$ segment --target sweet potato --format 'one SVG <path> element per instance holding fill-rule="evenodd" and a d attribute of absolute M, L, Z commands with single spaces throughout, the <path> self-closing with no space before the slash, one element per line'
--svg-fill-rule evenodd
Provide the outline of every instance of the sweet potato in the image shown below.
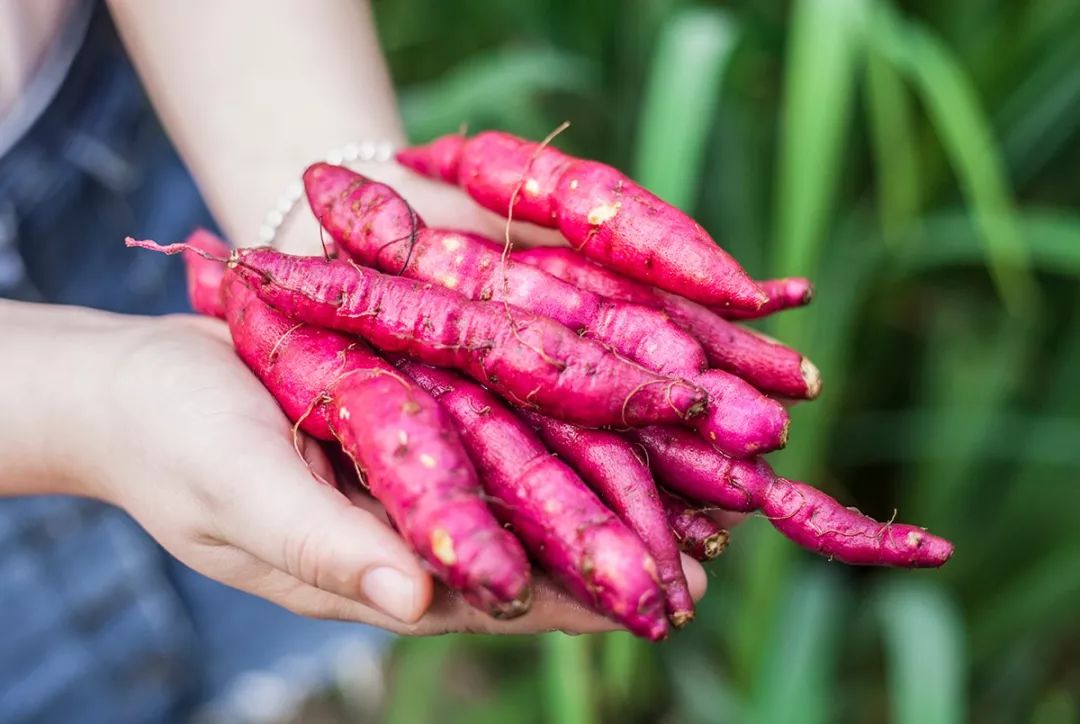
<path fill-rule="evenodd" d="M 183 252 L 183 257 L 186 273 L 188 297 L 194 311 L 202 315 L 224 318 L 224 306 L 221 293 L 222 280 L 225 272 L 225 264 L 217 259 L 224 260 L 230 255 L 230 249 L 224 241 L 208 230 L 200 228 L 191 233 L 184 242 L 192 249 Z"/>
<path fill-rule="evenodd" d="M 584 425 L 640 425 L 655 422 L 683 422 L 700 415 L 708 400 L 704 391 L 683 381 L 658 375 L 619 358 L 597 343 L 579 338 L 572 330 L 545 317 L 522 314 L 510 320 L 503 305 L 469 301 L 449 290 L 379 273 L 345 261 L 286 255 L 266 247 L 234 250 L 228 265 L 254 289 L 259 297 L 292 318 L 311 324 L 358 334 L 385 352 L 403 352 L 432 364 L 461 369 L 519 405 Z M 174 245 L 170 250 L 182 251 L 182 245 Z M 132 245 L 151 244 L 129 240 Z"/>
<path fill-rule="evenodd" d="M 760 511 L 782 534 L 808 550 L 850 564 L 907 567 L 938 567 L 945 563 L 954 551 L 951 543 L 915 526 L 877 521 L 841 504 L 823 492 L 803 483 L 777 477 L 763 460 L 734 460 L 719 453 L 690 432 L 676 427 L 652 427 L 634 431 L 633 436 L 648 452 L 650 463 L 656 475 L 667 487 L 691 499 L 735 511 Z"/>
<path fill-rule="evenodd" d="M 713 307 L 712 309 L 717 315 L 729 319 L 756 319 L 771 315 L 779 311 L 805 306 L 811 302 L 813 297 L 813 287 L 809 280 L 803 277 L 790 277 L 755 281 L 769 299 L 758 310 L 751 312 L 723 307 Z"/>
<path fill-rule="evenodd" d="M 656 562 L 659 579 L 665 594 L 668 616 L 677 629 L 693 619 L 694 605 L 681 564 L 678 546 L 670 529 L 654 482 L 647 466 L 638 456 L 629 442 L 615 433 L 581 428 L 533 413 L 525 412 L 522 417 L 540 434 L 547 447 L 573 467 L 581 477 L 644 543 Z"/>
<path fill-rule="evenodd" d="M 533 266 L 504 259 L 502 244 L 472 233 L 426 227 L 422 220 L 394 189 L 340 166 L 317 162 L 304 173 L 305 187 L 312 211 L 336 244 L 357 262 L 381 271 L 448 287 L 472 300 L 503 302 L 551 318 L 580 333 L 603 342 L 625 356 L 661 374 L 700 372 L 707 364 L 699 343 L 655 310 L 607 299 L 564 282 Z"/>
<path fill-rule="evenodd" d="M 343 167 L 322 163 L 311 166 L 303 175 L 308 198 L 315 215 L 339 247 L 358 262 L 384 271 L 453 289 L 469 299 L 502 302 L 546 316 L 601 342 L 616 352 L 660 374 L 681 377 L 703 388 L 710 396 L 709 405 L 696 422 L 699 431 L 724 452 L 740 457 L 782 447 L 786 440 L 788 417 L 783 407 L 738 378 L 717 370 L 701 374 L 707 362 L 700 344 L 656 310 L 603 297 L 571 285 L 535 267 L 506 259 L 499 244 L 474 234 L 428 228 L 392 188 L 370 180 Z M 507 308 L 509 318 L 521 314 Z"/>
<path fill-rule="evenodd" d="M 581 601 L 625 626 L 630 632 L 652 640 L 663 639 L 667 632 L 663 596 L 658 583 L 656 563 L 639 538 L 616 517 L 565 463 L 550 454 L 530 428 L 491 393 L 453 373 L 402 359 L 395 364 L 441 403 L 459 427 L 464 442 L 480 473 L 487 493 L 497 514 L 511 526 L 530 552 L 548 572 Z"/>
<path fill-rule="evenodd" d="M 820 373 L 810 361 L 794 350 L 750 331 L 718 316 L 712 311 L 683 297 L 653 289 L 612 273 L 566 248 L 540 247 L 515 251 L 514 258 L 536 266 L 565 281 L 603 296 L 661 310 L 673 321 L 694 336 L 705 350 L 709 364 L 738 376 L 763 392 L 793 399 L 812 399 L 820 393 L 821 383 Z"/>
<path fill-rule="evenodd" d="M 660 490 L 660 497 L 670 527 L 682 551 L 700 561 L 708 561 L 720 555 L 726 549 L 729 539 L 729 533 L 702 508 L 695 507 L 683 499 L 665 490 Z"/>
<path fill-rule="evenodd" d="M 519 542 L 498 523 L 484 501 L 477 474 L 448 416 L 435 400 L 355 338 L 294 322 L 266 304 L 231 270 L 215 276 L 212 266 L 225 270 L 224 263 L 206 259 L 191 249 L 217 257 L 226 246 L 209 232 L 201 231 L 185 253 L 192 298 L 202 300 L 194 305 L 209 313 L 221 312 L 228 323 L 238 355 L 260 379 L 296 426 L 321 441 L 339 441 L 396 527 L 440 579 L 461 592 L 469 603 L 497 618 L 511 618 L 527 612 L 531 595 L 529 565 Z"/>
<path fill-rule="evenodd" d="M 575 249 L 604 265 L 626 275 L 710 305 L 728 306 L 754 312 L 768 299 L 733 258 L 720 248 L 698 223 L 610 166 L 569 156 L 549 146 L 533 143 L 502 132 L 483 132 L 474 137 L 448 136 L 427 145 L 399 151 L 397 161 L 418 172 L 458 184 L 479 204 L 498 213 L 558 229 Z"/>

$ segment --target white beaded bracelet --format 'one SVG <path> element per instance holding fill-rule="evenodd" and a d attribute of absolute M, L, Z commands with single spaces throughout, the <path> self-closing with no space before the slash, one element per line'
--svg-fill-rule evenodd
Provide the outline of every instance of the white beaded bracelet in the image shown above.
<path fill-rule="evenodd" d="M 350 143 L 340 148 L 331 150 L 326 154 L 325 162 L 336 165 L 346 165 L 356 162 L 387 162 L 394 157 L 394 145 L 386 141 L 365 141 L 357 143 Z M 266 216 L 259 230 L 259 242 L 265 245 L 272 245 L 280 228 L 293 210 L 304 192 L 303 182 L 295 179 L 280 195 L 275 206 Z"/>

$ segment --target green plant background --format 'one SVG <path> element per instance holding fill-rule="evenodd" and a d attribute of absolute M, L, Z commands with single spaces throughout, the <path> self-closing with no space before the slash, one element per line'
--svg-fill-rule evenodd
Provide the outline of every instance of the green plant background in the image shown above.
<path fill-rule="evenodd" d="M 374 5 L 411 134 L 418 141 L 458 129 L 496 127 L 539 139 L 565 119 L 574 124 L 557 141 L 563 148 L 615 164 L 696 217 L 756 275 L 809 275 L 819 291 L 811 308 L 781 315 L 763 328 L 808 353 L 825 374 L 824 396 L 793 411 L 792 444 L 774 459 L 782 473 L 807 480 L 878 517 L 916 521 L 956 541 L 957 554 L 944 570 L 931 572 L 858 571 L 803 554 L 758 519 L 737 529 L 730 552 L 710 566 L 710 590 L 692 627 L 661 645 L 644 645 L 625 636 L 500 638 L 456 636 L 396 643 L 386 722 L 899 722 L 1080 722 L 1080 190 L 1080 3 L 1069 1 L 748 0 L 714 4 L 658 0 L 385 0 Z"/>

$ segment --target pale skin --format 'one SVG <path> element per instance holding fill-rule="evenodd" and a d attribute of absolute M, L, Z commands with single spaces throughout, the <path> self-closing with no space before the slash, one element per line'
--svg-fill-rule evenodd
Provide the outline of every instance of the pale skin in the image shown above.
<path fill-rule="evenodd" d="M 303 460 L 294 450 L 291 426 L 268 393 L 233 354 L 226 327 L 219 321 L 179 315 L 159 318 L 116 315 L 85 309 L 0 301 L 0 333 L 4 340 L 4 386 L 0 386 L 0 495 L 63 493 L 99 498 L 125 509 L 174 556 L 204 574 L 308 616 L 362 622 L 409 635 L 467 631 L 525 633 L 557 629 L 576 633 L 609 630 L 615 625 L 586 610 L 547 582 L 539 581 L 531 612 L 515 620 L 500 623 L 476 611 L 435 583 L 405 543 L 387 525 L 379 504 L 360 494 L 346 495 L 313 479 L 312 470 L 333 477 L 318 445 L 301 438 Z M 222 228 L 238 244 L 252 244 L 261 219 L 285 186 L 330 149 L 355 140 L 405 141 L 393 94 L 366 3 L 355 0 L 265 0 L 259 4 L 153 0 L 111 0 L 113 15 L 154 103 Z M 389 164 L 360 169 L 399 188 L 429 222 L 501 236 L 504 221 L 470 203 L 455 189 L 426 182 Z M 298 212 L 282 233 L 279 246 L 297 252 L 318 252 L 316 223 Z M 692 592 L 699 599 L 706 587 L 703 568 L 683 557 Z M 551 232 L 514 227 L 522 244 L 553 240 Z"/>

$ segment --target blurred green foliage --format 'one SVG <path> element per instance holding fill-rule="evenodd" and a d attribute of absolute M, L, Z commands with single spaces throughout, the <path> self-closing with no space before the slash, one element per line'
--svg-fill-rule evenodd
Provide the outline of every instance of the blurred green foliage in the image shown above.
<path fill-rule="evenodd" d="M 463 0 L 384 0 L 375 7 L 411 133 L 417 141 L 458 129 L 496 127 L 539 139 L 566 119 L 574 125 L 556 141 L 565 149 L 615 164 L 696 217 L 757 276 L 807 274 L 818 284 L 815 304 L 770 321 L 765 329 L 810 354 L 827 380 L 821 400 L 795 409 L 791 446 L 774 458 L 780 472 L 813 482 L 871 514 L 920 522 L 957 542 L 957 555 L 936 573 L 853 570 L 802 554 L 758 519 L 739 527 L 730 553 L 710 566 L 711 589 L 690 629 L 655 647 L 624 636 L 527 638 L 453 637 L 398 642 L 387 719 L 405 722 L 726 722 L 1080 722 L 1080 283 L 1080 2 L 819 0 L 744 0 L 713 4 L 662 0 Z"/>

